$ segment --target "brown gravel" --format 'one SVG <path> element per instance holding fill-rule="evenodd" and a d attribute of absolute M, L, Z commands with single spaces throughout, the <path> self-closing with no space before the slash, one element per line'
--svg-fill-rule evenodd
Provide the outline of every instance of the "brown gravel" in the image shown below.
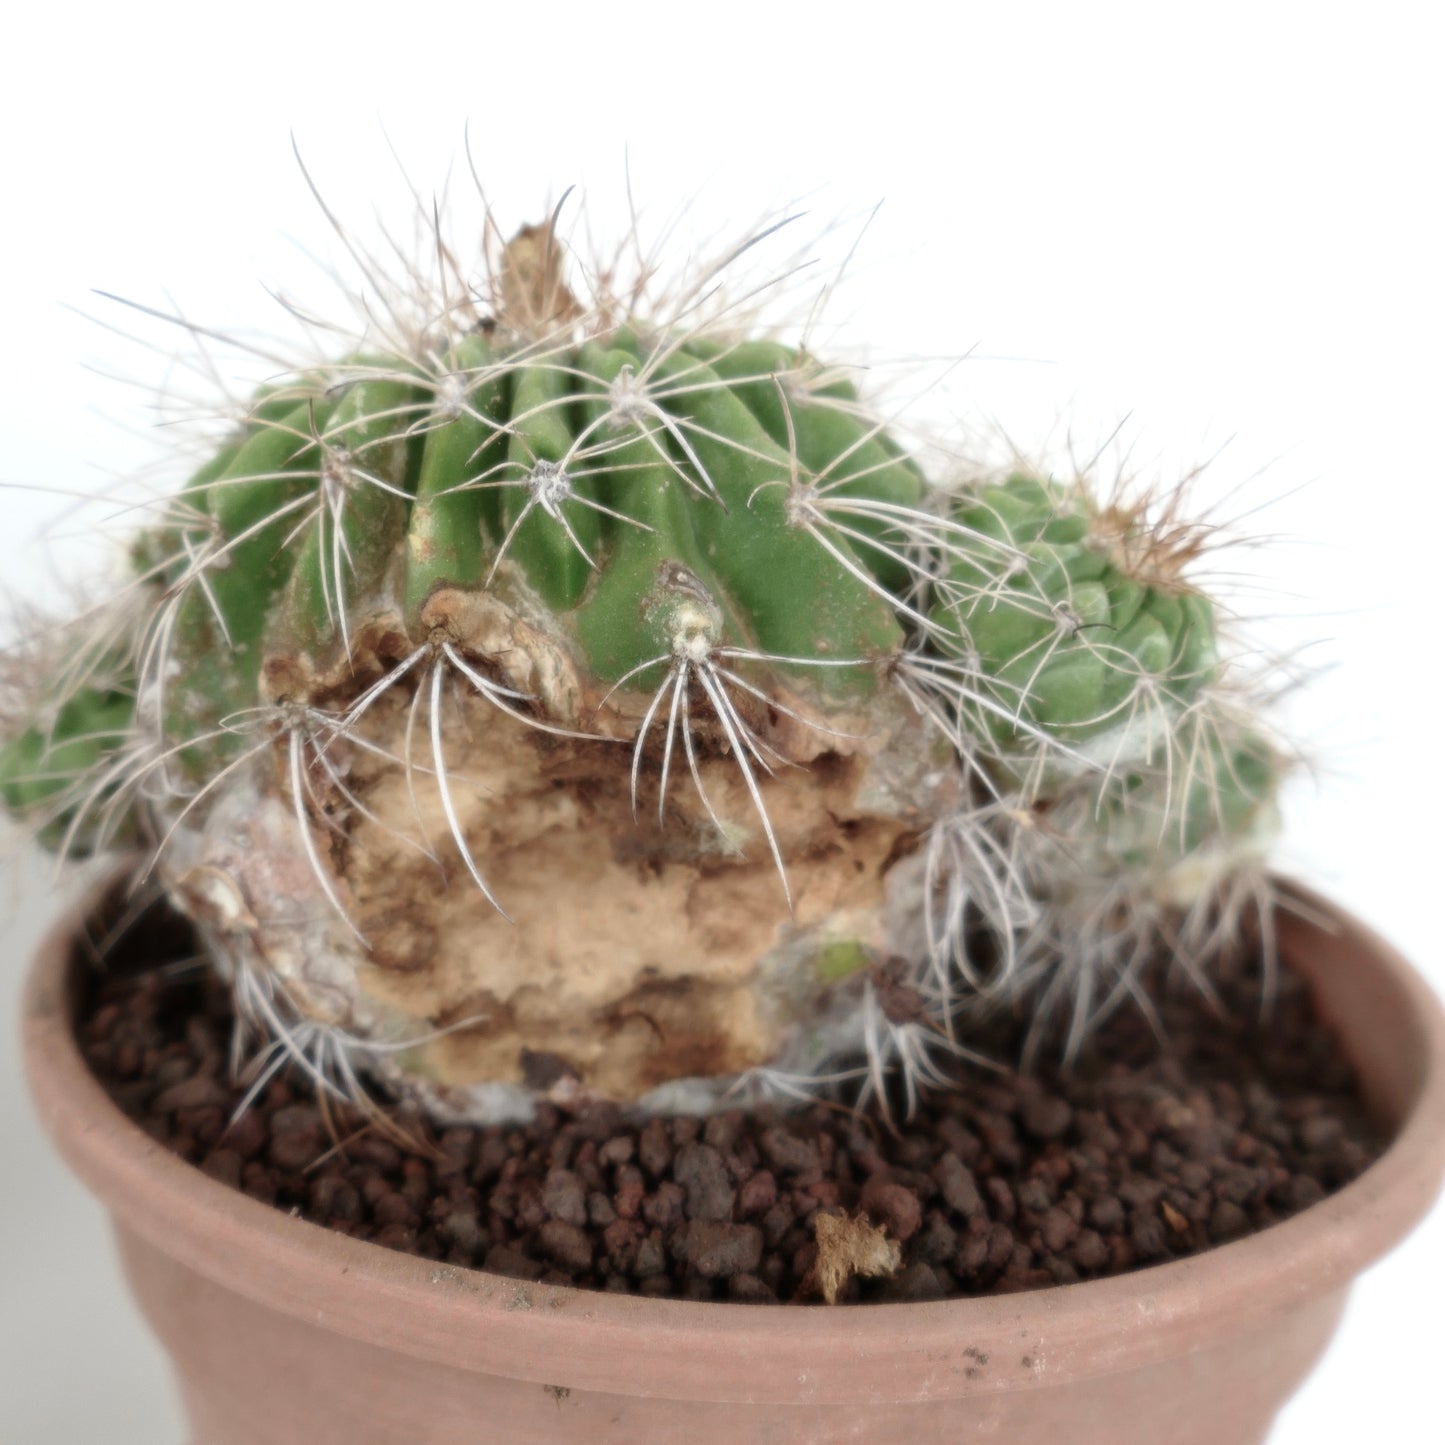
<path fill-rule="evenodd" d="M 121 1108 L 157 1140 L 225 1185 L 354 1237 L 435 1260 L 533 1280 L 648 1295 L 758 1303 L 818 1297 L 815 1215 L 865 1217 L 901 1245 L 901 1267 L 889 1278 L 850 1277 L 839 1288 L 839 1300 L 916 1300 L 1012 1291 L 1106 1275 L 1190 1254 L 1273 1224 L 1341 1187 L 1369 1164 L 1379 1149 L 1352 1085 L 1297 980 L 1282 977 L 1265 1029 L 1257 981 L 1226 980 L 1224 1018 L 1187 991 L 1164 996 L 1165 1049 L 1134 1012 L 1117 1014 L 1073 1071 L 1032 1076 L 965 1071 L 955 1092 L 934 1094 L 896 1134 L 877 1118 L 828 1105 L 635 1122 L 608 1106 L 569 1116 L 546 1104 L 530 1126 L 434 1129 L 409 1114 L 389 1117 L 422 1146 L 411 1149 L 344 1107 L 320 1107 L 296 1071 L 278 1073 L 244 1115 L 232 1116 L 245 1090 L 228 1076 L 231 1014 L 227 990 L 200 969 L 154 968 L 155 958 L 183 958 L 193 947 L 172 920 L 143 924 L 97 981 L 79 1031 L 86 1059 Z M 991 1041 L 1001 1058 L 1018 1043 L 1004 1029 Z"/>

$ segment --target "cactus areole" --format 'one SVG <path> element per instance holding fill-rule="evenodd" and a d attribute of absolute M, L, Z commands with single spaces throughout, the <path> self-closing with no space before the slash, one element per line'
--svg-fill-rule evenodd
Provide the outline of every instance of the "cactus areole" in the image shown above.
<path fill-rule="evenodd" d="M 239 1016 L 275 1056 L 300 1058 L 322 1087 L 354 1095 L 378 1077 L 444 1118 L 518 1119 L 542 1096 L 673 1111 L 761 1093 L 801 1096 L 844 1080 L 905 1103 L 962 1052 L 967 1011 L 1021 994 L 1069 1006 L 1079 1038 L 1164 937 L 1201 968 L 1261 889 L 1259 858 L 1280 767 L 1221 657 L 1214 606 L 1184 576 L 1196 542 L 1129 508 L 1099 506 L 1081 483 L 1025 473 L 930 480 L 848 373 L 800 345 L 695 316 L 695 292 L 670 309 L 575 300 L 566 250 L 551 226 L 529 227 L 499 251 L 487 285 L 407 331 L 267 383 L 214 453 L 135 540 L 123 596 L 12 707 L 0 769 L 6 803 L 67 852 L 137 842 L 234 985 Z"/>

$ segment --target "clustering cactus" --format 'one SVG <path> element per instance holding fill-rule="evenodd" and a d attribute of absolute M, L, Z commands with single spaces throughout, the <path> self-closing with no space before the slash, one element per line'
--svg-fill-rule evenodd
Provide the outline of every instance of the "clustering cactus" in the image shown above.
<path fill-rule="evenodd" d="M 14 689 L 0 771 L 5 802 L 61 850 L 137 845 L 234 984 L 240 1017 L 329 1088 L 354 1094 L 378 1076 L 443 1116 L 523 1116 L 538 1098 L 608 1097 L 645 1109 L 698 1108 L 751 1089 L 803 1094 L 847 1080 L 908 1103 L 968 1046 L 968 1020 L 1000 1002 L 1067 1014 L 1072 1049 L 1162 947 L 1199 978 L 1264 888 L 1261 861 L 1281 765 L 1221 654 L 1217 608 L 1189 579 L 1200 536 L 1169 513 L 1096 499 L 1086 481 L 1027 470 L 930 478 L 841 367 L 722 313 L 700 323 L 702 286 L 651 308 L 595 275 L 574 284 L 567 249 L 550 225 L 523 230 L 481 278 L 462 276 L 440 246 L 441 278 L 325 362 L 269 381 L 208 459 L 135 540 L 128 586 L 57 658 Z"/>

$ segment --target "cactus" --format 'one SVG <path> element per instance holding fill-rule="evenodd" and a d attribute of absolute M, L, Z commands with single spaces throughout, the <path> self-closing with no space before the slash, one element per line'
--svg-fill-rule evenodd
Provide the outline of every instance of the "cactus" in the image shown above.
<path fill-rule="evenodd" d="M 1201 534 L 1034 471 L 932 480 L 844 369 L 723 313 L 698 321 L 699 286 L 654 309 L 595 274 L 573 290 L 568 251 L 552 225 L 526 228 L 496 254 L 481 296 L 458 302 L 452 270 L 398 322 L 268 384 L 133 544 L 122 604 L 79 626 L 63 667 L 39 667 L 11 706 L 0 776 L 5 803 L 65 853 L 135 843 L 234 984 L 239 1018 L 328 1089 L 352 1096 L 377 1077 L 444 1117 L 523 1117 L 538 1098 L 608 1097 L 641 1109 L 700 1108 L 756 1090 L 802 1095 L 842 1081 L 907 1105 L 968 1049 L 968 1020 L 998 1002 L 1069 1008 L 1071 1049 L 1165 943 L 1198 978 L 1263 902 L 1261 859 L 1282 762 L 1237 688 L 1212 603 L 1188 579 Z"/>

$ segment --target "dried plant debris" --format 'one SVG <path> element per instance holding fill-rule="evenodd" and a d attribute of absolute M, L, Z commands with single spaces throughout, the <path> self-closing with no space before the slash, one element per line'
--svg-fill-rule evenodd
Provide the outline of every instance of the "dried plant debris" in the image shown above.
<path fill-rule="evenodd" d="M 854 1277 L 867 1278 L 892 1277 L 902 1266 L 902 1250 L 898 1241 L 889 1238 L 886 1229 L 869 1221 L 866 1215 L 848 1216 L 818 1210 L 812 1220 L 817 1257 L 811 1273 L 804 1281 L 802 1293 L 817 1291 L 828 1305 L 836 1304 L 846 1283 Z"/>

